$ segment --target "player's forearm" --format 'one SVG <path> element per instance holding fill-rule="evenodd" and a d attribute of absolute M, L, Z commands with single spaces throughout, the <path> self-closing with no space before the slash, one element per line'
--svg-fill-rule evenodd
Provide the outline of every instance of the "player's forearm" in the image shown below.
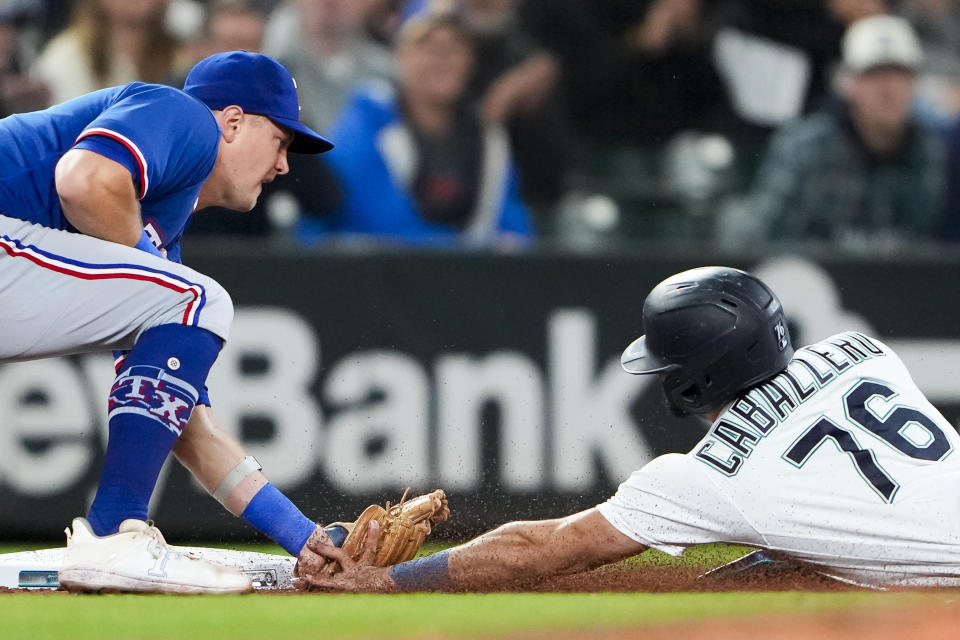
<path fill-rule="evenodd" d="M 389 569 L 368 573 L 360 589 L 377 591 L 418 590 L 486 590 L 530 584 L 549 576 L 586 569 L 589 562 L 579 558 L 569 550 L 556 548 L 551 540 L 562 525 L 561 519 L 537 522 L 515 522 L 506 524 L 463 545 L 423 558 L 399 564 Z"/>
<path fill-rule="evenodd" d="M 586 549 L 579 535 L 570 535 L 568 518 L 543 521 L 508 523 L 452 550 L 449 561 L 450 578 L 454 587 L 468 589 L 484 589 L 532 583 L 545 578 L 589 570 L 617 558 L 596 549 Z"/>
<path fill-rule="evenodd" d="M 255 460 L 247 456 L 239 442 L 219 426 L 210 407 L 198 404 L 173 450 L 176 456 L 208 492 L 223 504 L 232 513 L 240 517 L 295 556 L 300 555 L 308 538 L 318 529 L 317 525 L 305 515 L 261 473 Z"/>
<path fill-rule="evenodd" d="M 588 570 L 638 553 L 646 548 L 620 533 L 595 509 L 588 510 L 559 519 L 541 521 L 508 523 L 463 545 L 430 557 L 400 564 L 388 571 L 392 588 L 408 590 L 452 589 L 457 590 L 485 590 L 529 584 L 545 578 Z"/>
<path fill-rule="evenodd" d="M 451 582 L 455 588 L 476 589 L 491 588 L 514 584 L 529 583 L 567 570 L 578 561 L 574 557 L 565 557 L 562 550 L 553 549 L 550 540 L 557 527 L 557 520 L 538 522 L 515 522 L 506 524 L 450 551 L 449 566 Z"/>
<path fill-rule="evenodd" d="M 247 456 L 240 443 L 217 424 L 213 411 L 209 406 L 197 405 L 187 425 L 173 450 L 177 458 L 191 473 L 209 494 L 213 495 L 230 472 Z M 223 504 L 234 515 L 241 515 L 257 492 L 268 482 L 265 476 L 257 470 L 247 475 L 224 497 Z"/>
<path fill-rule="evenodd" d="M 129 246 L 136 246 L 143 234 L 143 225 L 134 186 L 129 173 L 123 166 L 87 150 L 71 150 L 61 159 L 55 170 L 55 184 L 64 215 L 73 227 L 84 234 Z"/>

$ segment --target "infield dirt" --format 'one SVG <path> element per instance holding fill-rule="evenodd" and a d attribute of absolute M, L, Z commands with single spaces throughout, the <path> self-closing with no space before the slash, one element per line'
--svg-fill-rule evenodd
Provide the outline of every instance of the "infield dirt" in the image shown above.
<path fill-rule="evenodd" d="M 914 608 L 900 608 L 890 611 L 879 611 L 875 609 L 794 614 L 760 615 L 746 619 L 718 618 L 714 619 L 666 623 L 620 630 L 537 633 L 512 636 L 524 640 L 626 640 L 641 637 L 645 640 L 740 640 L 748 638 L 787 640 L 845 640 L 858 639 L 881 640 L 947 640 L 960 637 L 960 610 L 954 601 L 939 605 Z"/>

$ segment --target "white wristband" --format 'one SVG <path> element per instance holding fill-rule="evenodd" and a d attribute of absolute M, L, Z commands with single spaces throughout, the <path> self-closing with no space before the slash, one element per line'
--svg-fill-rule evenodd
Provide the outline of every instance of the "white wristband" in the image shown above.
<path fill-rule="evenodd" d="M 259 471 L 263 468 L 253 456 L 247 456 L 234 467 L 225 477 L 211 495 L 223 505 L 229 496 L 246 477 L 255 472 Z"/>

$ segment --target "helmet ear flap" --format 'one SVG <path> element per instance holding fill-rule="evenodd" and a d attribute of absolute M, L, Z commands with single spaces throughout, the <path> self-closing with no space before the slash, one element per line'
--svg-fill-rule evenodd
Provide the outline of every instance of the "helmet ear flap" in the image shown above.
<path fill-rule="evenodd" d="M 681 418 L 691 415 L 690 411 L 683 407 L 676 397 L 675 390 L 669 388 L 662 378 L 659 386 L 660 395 L 665 406 L 674 417 Z"/>
<path fill-rule="evenodd" d="M 684 400 L 696 404 L 703 395 L 700 385 L 696 383 L 692 383 L 677 393 Z"/>
<path fill-rule="evenodd" d="M 674 404 L 681 407 L 701 407 L 704 396 L 709 396 L 713 382 L 709 373 L 705 373 L 690 380 L 688 384 L 684 385 L 674 391 L 675 399 L 677 400 Z"/>

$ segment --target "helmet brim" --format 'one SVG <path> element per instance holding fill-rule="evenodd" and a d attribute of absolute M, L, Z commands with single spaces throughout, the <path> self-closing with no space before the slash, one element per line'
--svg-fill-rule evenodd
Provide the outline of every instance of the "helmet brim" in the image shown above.
<path fill-rule="evenodd" d="M 664 363 L 649 352 L 646 346 L 646 336 L 641 336 L 632 342 L 623 352 L 621 356 L 621 366 L 628 373 L 638 375 L 660 373 L 678 368 L 677 364 Z"/>

